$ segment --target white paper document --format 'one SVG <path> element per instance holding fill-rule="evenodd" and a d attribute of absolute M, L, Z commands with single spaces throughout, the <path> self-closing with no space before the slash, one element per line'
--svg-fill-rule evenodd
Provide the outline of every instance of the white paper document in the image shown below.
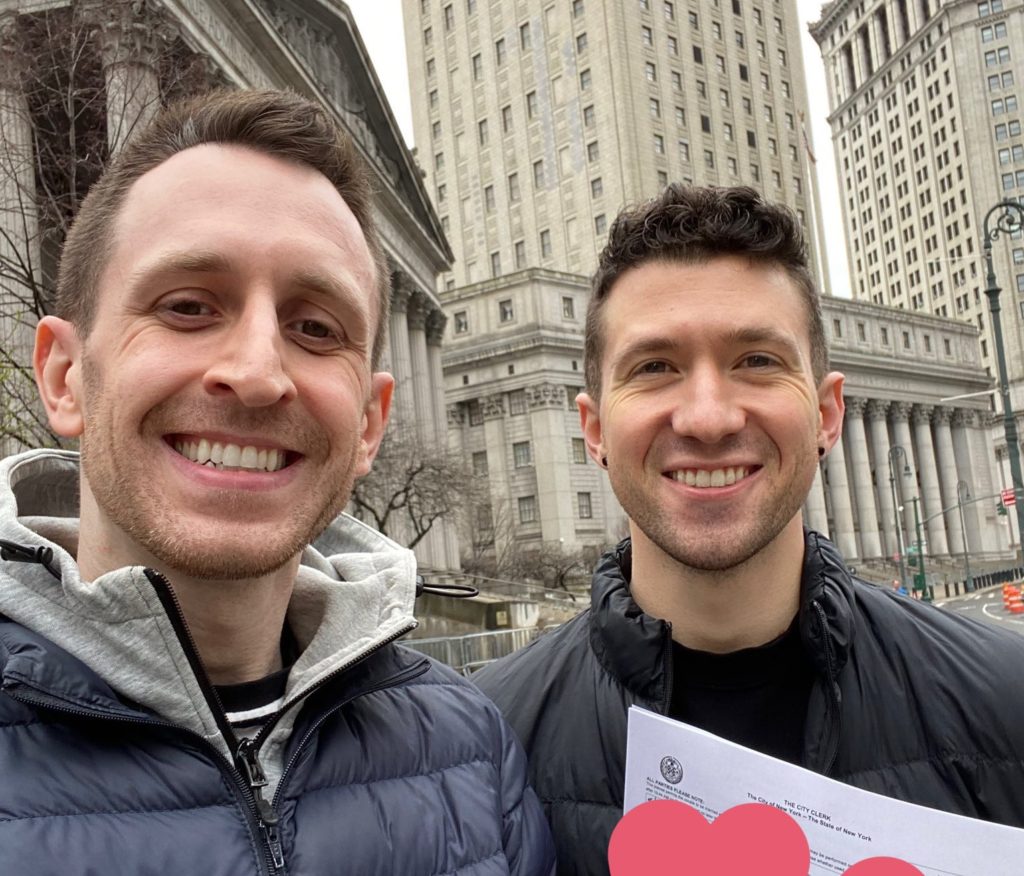
<path fill-rule="evenodd" d="M 696 728 L 632 706 L 629 716 L 624 812 L 650 800 L 675 799 L 694 807 L 710 821 L 729 808 L 754 802 L 771 805 L 791 815 L 802 827 L 812 852 L 809 876 L 840 874 L 859 861 L 874 857 L 894 857 L 914 865 L 926 876 L 1020 876 L 1024 871 L 1024 831 L 914 805 L 861 790 L 743 747 Z"/>

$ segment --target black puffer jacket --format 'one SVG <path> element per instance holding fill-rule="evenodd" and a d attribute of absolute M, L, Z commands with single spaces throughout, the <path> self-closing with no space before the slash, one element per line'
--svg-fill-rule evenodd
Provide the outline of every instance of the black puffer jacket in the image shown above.
<path fill-rule="evenodd" d="M 1024 639 L 885 591 L 850 576 L 834 546 L 820 534 L 807 532 L 799 626 L 805 649 L 817 675 L 808 706 L 803 761 L 806 767 L 852 785 L 930 807 L 1022 827 L 1024 821 Z M 591 609 L 521 651 L 480 671 L 473 679 L 497 703 L 518 734 L 530 759 L 532 784 L 543 802 L 555 836 L 560 876 L 608 874 L 606 851 L 610 834 L 622 814 L 627 710 L 632 703 L 665 714 L 672 690 L 670 625 L 644 614 L 629 595 L 631 557 L 628 539 L 603 558 L 593 577 Z"/>

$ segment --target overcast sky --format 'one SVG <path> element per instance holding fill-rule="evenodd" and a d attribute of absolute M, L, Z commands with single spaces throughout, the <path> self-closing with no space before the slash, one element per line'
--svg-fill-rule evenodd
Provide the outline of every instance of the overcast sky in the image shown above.
<path fill-rule="evenodd" d="M 819 0 L 797 0 L 801 21 L 803 54 L 808 83 L 812 132 L 825 226 L 826 241 L 833 293 L 846 297 L 850 295 L 846 253 L 835 172 L 835 163 L 827 117 L 828 106 L 823 65 L 817 45 L 806 31 L 807 22 L 818 20 L 822 4 Z M 402 18 L 401 0 L 347 0 L 399 125 L 408 143 L 414 145 Z"/>

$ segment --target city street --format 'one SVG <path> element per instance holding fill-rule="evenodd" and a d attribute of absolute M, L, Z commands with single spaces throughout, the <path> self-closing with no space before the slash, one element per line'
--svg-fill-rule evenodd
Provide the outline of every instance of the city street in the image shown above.
<path fill-rule="evenodd" d="M 934 604 L 947 610 L 959 613 L 994 626 L 1000 626 L 1011 630 L 1024 636 L 1024 614 L 1012 615 L 1007 612 L 1003 605 L 1002 590 L 1001 586 L 995 586 L 976 593 L 959 596 L 948 599 L 936 600 Z"/>

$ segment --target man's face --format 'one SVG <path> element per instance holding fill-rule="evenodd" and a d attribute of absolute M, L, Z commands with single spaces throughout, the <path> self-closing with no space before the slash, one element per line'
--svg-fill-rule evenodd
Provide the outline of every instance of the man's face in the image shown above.
<path fill-rule="evenodd" d="M 83 539 L 91 539 L 120 562 L 149 559 L 200 578 L 240 578 L 265 574 L 287 564 L 346 505 L 355 478 L 368 472 L 386 418 L 392 382 L 388 374 L 371 375 L 370 354 L 377 314 L 375 266 L 356 218 L 328 180 L 312 169 L 236 146 L 204 145 L 179 153 L 140 178 L 132 187 L 116 223 L 113 251 L 101 280 L 94 325 L 67 377 L 80 409 L 83 468 Z M 89 508 L 95 508 L 94 531 L 86 532 Z"/>
<path fill-rule="evenodd" d="M 742 258 L 722 257 L 700 265 L 663 261 L 646 263 L 623 274 L 613 286 L 603 312 L 604 351 L 600 403 L 581 395 L 581 417 L 590 452 L 597 459 L 607 457 L 611 484 L 630 520 L 634 543 L 649 542 L 656 551 L 693 570 L 722 571 L 737 566 L 773 542 L 787 526 L 801 526 L 800 512 L 818 465 L 818 447 L 831 448 L 841 432 L 843 376 L 829 373 L 818 388 L 813 380 L 805 305 L 793 282 L 781 268 L 753 264 Z"/>

